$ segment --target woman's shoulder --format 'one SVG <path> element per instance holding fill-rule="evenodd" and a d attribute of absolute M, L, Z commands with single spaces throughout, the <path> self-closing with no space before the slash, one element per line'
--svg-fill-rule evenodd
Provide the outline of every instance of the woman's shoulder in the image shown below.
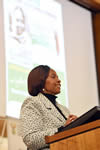
<path fill-rule="evenodd" d="M 24 101 L 21 108 L 28 106 L 37 105 L 41 102 L 42 94 L 40 93 L 36 96 L 28 96 Z"/>

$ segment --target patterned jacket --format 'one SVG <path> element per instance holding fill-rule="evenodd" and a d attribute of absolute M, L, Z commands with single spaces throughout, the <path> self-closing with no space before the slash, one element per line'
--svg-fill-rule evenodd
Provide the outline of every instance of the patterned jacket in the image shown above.
<path fill-rule="evenodd" d="M 20 118 L 19 125 L 19 132 L 22 137 L 24 142 L 30 150 L 37 150 L 42 148 L 43 149 L 48 150 L 44 148 L 48 145 L 45 142 L 45 136 L 49 136 L 55 134 L 58 130 L 58 128 L 64 125 L 66 121 L 62 115 L 59 112 L 56 108 L 50 101 L 50 100 L 41 93 L 40 92 L 37 96 L 33 96 L 26 99 L 23 104 L 21 108 Z M 69 115 L 69 110 L 65 107 L 57 103 L 57 105 L 65 116 L 68 117 Z M 49 148 L 47 149 L 49 150 Z"/>

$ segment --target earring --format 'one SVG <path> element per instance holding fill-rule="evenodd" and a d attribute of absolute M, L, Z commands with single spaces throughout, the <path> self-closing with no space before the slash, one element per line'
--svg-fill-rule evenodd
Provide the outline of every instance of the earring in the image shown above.
<path fill-rule="evenodd" d="M 44 92 L 45 90 L 43 87 L 42 91 Z"/>
<path fill-rule="evenodd" d="M 43 87 L 42 92 L 45 93 L 45 89 Z"/>

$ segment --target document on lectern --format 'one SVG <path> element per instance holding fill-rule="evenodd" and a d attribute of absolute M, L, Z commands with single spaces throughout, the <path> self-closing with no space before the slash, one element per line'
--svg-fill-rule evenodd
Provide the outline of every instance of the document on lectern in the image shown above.
<path fill-rule="evenodd" d="M 70 124 L 65 127 L 64 127 L 62 131 L 63 131 L 79 126 L 93 121 L 98 120 L 100 119 L 100 106 L 96 106 L 94 107 L 87 112 L 82 115 L 74 121 L 70 123 Z"/>

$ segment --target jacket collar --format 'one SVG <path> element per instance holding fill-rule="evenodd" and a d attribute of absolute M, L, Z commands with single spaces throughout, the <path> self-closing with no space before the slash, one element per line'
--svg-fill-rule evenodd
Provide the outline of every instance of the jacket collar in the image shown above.
<path fill-rule="evenodd" d="M 46 108 L 50 110 L 50 114 L 51 113 L 60 120 L 60 121 L 65 122 L 65 119 L 64 118 L 56 108 L 52 103 L 49 99 L 48 101 L 48 98 L 41 93 L 39 93 L 38 96 L 41 101 L 45 106 Z"/>

